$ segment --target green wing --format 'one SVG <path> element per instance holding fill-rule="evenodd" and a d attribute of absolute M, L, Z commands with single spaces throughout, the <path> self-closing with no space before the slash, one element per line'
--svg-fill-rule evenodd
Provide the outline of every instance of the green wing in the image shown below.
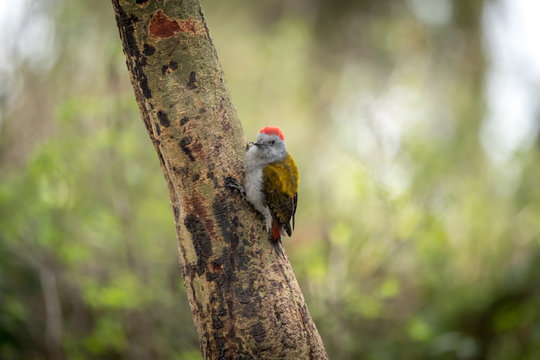
<path fill-rule="evenodd" d="M 265 167 L 263 171 L 264 179 L 263 190 L 266 198 L 267 204 L 274 219 L 279 226 L 290 236 L 292 232 L 290 223 L 292 218 L 294 227 L 294 217 L 296 210 L 297 202 L 298 180 L 298 171 L 295 163 L 291 156 L 287 154 L 283 161 L 270 164 Z"/>

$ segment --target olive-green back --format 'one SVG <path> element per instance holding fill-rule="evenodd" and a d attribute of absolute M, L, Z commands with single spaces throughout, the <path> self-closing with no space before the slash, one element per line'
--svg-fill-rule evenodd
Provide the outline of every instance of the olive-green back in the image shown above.
<path fill-rule="evenodd" d="M 291 218 L 294 214 L 296 206 L 295 200 L 298 189 L 298 171 L 295 162 L 288 152 L 283 161 L 272 163 L 266 166 L 263 171 L 264 182 L 263 187 L 268 206 L 272 214 L 283 228 L 290 234 L 290 222 Z"/>

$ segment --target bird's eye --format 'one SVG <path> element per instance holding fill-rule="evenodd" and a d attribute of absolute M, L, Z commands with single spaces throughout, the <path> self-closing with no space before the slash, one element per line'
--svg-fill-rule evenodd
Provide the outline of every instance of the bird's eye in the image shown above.
<path fill-rule="evenodd" d="M 270 142 L 273 146 L 275 144 L 275 140 L 273 140 Z"/>

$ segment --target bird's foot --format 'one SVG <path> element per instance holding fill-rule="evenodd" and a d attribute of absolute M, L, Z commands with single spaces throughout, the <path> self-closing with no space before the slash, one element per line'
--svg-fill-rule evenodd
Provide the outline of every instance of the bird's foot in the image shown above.
<path fill-rule="evenodd" d="M 227 177 L 225 180 L 225 187 L 229 188 L 230 189 L 239 191 L 240 194 L 245 198 L 246 198 L 246 193 L 244 189 L 235 179 L 231 177 Z"/>

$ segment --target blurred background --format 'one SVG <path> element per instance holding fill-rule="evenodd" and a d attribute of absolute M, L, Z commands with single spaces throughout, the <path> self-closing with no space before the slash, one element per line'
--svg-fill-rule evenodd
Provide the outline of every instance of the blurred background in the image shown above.
<path fill-rule="evenodd" d="M 258 130 L 267 124 L 282 127 L 301 174 L 297 229 L 284 245 L 331 359 L 540 359 L 540 88 L 539 3 L 533 0 L 271 0 L 262 2 L 203 0 L 208 22 L 247 139 L 254 139 Z M 0 0 L 0 359 L 201 359 L 199 348 L 179 270 L 173 219 L 159 162 L 138 113 L 110 1 L 73 0 Z"/>

